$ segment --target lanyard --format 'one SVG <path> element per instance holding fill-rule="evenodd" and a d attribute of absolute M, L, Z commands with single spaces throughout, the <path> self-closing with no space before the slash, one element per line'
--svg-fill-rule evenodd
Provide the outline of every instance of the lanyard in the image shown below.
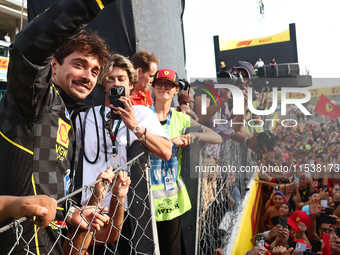
<path fill-rule="evenodd" d="M 169 137 L 170 126 L 171 114 L 172 116 L 172 112 L 171 109 L 167 117 L 166 129 L 166 133 Z M 151 108 L 151 109 L 156 115 L 156 111 L 154 105 L 152 105 Z"/>
<path fill-rule="evenodd" d="M 103 127 L 109 131 L 110 137 L 112 141 L 112 152 L 113 156 L 116 156 L 118 153 L 116 149 L 115 142 L 116 138 L 120 125 L 122 121 L 120 118 L 116 126 L 114 133 L 112 133 L 111 126 L 114 126 L 110 124 L 112 120 L 106 121 L 104 115 L 104 110 L 105 106 L 103 104 L 100 109 L 100 114 L 103 120 Z M 105 153 L 106 151 L 106 142 L 105 137 L 104 135 L 104 139 Z M 113 125 L 113 122 L 112 123 Z"/>

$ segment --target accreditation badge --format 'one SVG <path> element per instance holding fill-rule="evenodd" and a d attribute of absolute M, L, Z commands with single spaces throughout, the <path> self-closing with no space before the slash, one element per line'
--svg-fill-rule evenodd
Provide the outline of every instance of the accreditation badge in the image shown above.
<path fill-rule="evenodd" d="M 172 175 L 166 175 L 168 176 L 164 176 L 165 191 L 166 190 L 173 190 L 174 188 L 173 179 Z"/>

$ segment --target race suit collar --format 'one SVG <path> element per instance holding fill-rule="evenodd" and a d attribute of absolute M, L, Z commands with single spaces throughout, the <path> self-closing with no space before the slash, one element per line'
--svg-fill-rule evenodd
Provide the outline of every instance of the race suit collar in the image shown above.
<path fill-rule="evenodd" d="M 54 87 L 55 91 L 60 95 L 64 102 L 66 107 L 70 114 L 71 117 L 73 115 L 76 116 L 80 113 L 79 112 L 85 111 L 89 108 L 83 103 L 77 102 L 69 97 L 59 86 L 52 82 L 52 87 Z"/>

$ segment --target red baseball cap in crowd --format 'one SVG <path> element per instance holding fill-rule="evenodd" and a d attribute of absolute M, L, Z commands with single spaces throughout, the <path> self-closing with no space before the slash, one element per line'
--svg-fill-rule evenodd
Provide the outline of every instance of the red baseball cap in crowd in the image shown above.
<path fill-rule="evenodd" d="M 312 248 L 312 245 L 307 244 L 307 243 L 304 239 L 300 238 L 299 239 L 295 239 L 292 241 L 299 243 L 305 244 L 307 247 L 305 248 L 310 249 Z"/>
<path fill-rule="evenodd" d="M 310 224 L 310 219 L 306 212 L 301 210 L 295 210 L 288 218 L 288 222 L 287 220 L 288 225 L 292 227 L 295 231 L 301 231 L 298 226 L 298 223 L 301 222 L 305 224 L 308 228 Z"/>
<path fill-rule="evenodd" d="M 153 83 L 160 79 L 166 79 L 172 82 L 177 86 L 178 86 L 178 80 L 179 82 L 178 76 L 176 72 L 170 69 L 162 69 L 157 71 L 154 77 Z"/>
<path fill-rule="evenodd" d="M 287 158 L 285 159 L 289 160 L 289 155 L 286 153 L 282 153 L 282 157 Z"/>

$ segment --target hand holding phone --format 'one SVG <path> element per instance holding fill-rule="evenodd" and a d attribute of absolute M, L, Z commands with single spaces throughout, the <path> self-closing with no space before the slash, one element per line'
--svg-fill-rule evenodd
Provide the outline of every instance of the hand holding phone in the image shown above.
<path fill-rule="evenodd" d="M 280 225 L 284 228 L 288 227 L 287 226 L 287 218 L 279 218 L 278 223 Z"/>
<path fill-rule="evenodd" d="M 320 240 L 314 239 L 312 243 L 312 252 L 316 253 L 320 251 L 321 251 L 321 247 L 322 243 Z"/>
<path fill-rule="evenodd" d="M 323 214 L 322 213 L 319 217 L 321 223 L 324 223 L 334 225 L 336 224 L 336 218 L 328 215 Z"/>
<path fill-rule="evenodd" d="M 257 246 L 264 247 L 265 243 L 265 237 L 262 235 L 256 235 L 255 240 L 255 246 Z"/>
<path fill-rule="evenodd" d="M 306 251 L 307 245 L 302 243 L 297 242 L 295 247 L 295 251 Z"/>
<path fill-rule="evenodd" d="M 321 200 L 321 204 L 325 209 L 328 205 L 328 201 L 326 200 Z"/>
<path fill-rule="evenodd" d="M 120 97 L 125 96 L 125 88 L 124 86 L 120 86 L 118 87 L 111 87 L 109 90 L 110 104 L 111 104 L 116 107 L 120 107 L 124 109 L 125 107 L 125 106 L 119 99 Z M 113 109 L 111 109 L 111 118 L 114 119 L 121 119 L 120 115 L 113 112 Z"/>

